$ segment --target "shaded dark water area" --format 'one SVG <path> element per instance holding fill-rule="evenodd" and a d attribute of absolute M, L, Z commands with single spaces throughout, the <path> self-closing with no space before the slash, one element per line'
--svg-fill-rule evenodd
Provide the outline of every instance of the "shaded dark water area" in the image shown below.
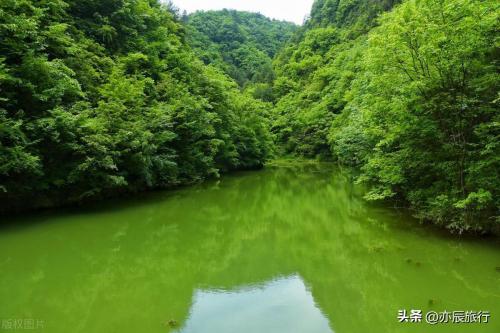
<path fill-rule="evenodd" d="M 500 265 L 500 247 L 497 241 L 475 239 L 457 239 L 418 224 L 399 211 L 367 205 L 358 189 L 351 184 L 348 177 L 328 164 L 291 164 L 269 167 L 261 171 L 240 173 L 193 187 L 167 192 L 150 194 L 140 199 L 100 204 L 87 209 L 32 215 L 3 221 L 0 235 L 0 320 L 28 318 L 43 321 L 43 332 L 206 332 L 210 333 L 239 332 L 336 332 L 340 333 L 393 332 L 500 332 L 500 273 L 495 268 Z M 420 309 L 424 311 L 484 310 L 492 312 L 489 324 L 442 324 L 431 326 L 424 323 L 398 323 L 397 314 L 400 309 Z"/>

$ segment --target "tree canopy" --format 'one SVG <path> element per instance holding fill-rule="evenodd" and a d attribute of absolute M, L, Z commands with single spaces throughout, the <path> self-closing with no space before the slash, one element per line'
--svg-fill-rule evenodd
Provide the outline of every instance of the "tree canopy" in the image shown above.
<path fill-rule="evenodd" d="M 496 1 L 434 0 L 408 0 L 396 6 L 398 1 L 319 0 L 314 3 L 311 17 L 294 41 L 276 57 L 275 66 L 278 76 L 274 84 L 274 91 L 279 92 L 273 114 L 273 131 L 284 153 L 337 160 L 341 164 L 353 166 L 361 170 L 359 181 L 367 184 L 370 190 L 365 197 L 370 200 L 387 200 L 408 204 L 417 216 L 456 231 L 489 231 L 500 227 L 500 157 L 498 37 L 499 5 Z"/>
<path fill-rule="evenodd" d="M 240 93 L 239 88 L 216 67 L 203 65 L 185 42 L 185 28 L 172 10 L 156 0 L 123 0 L 73 1 L 6 0 L 0 2 L 0 190 L 1 210 L 59 205 L 107 195 L 151 188 L 166 187 L 193 182 L 231 170 L 263 166 L 271 148 L 264 104 Z"/>

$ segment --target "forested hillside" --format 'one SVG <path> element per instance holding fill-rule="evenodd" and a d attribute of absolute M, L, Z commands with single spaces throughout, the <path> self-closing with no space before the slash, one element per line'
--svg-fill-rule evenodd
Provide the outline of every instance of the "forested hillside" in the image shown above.
<path fill-rule="evenodd" d="M 260 14 L 230 10 L 217 11 L 197 12 L 186 17 L 188 33 L 188 41 L 205 64 L 213 64 L 222 69 L 242 87 L 250 83 L 271 83 L 275 77 L 272 65 L 272 60 L 276 54 L 290 38 L 298 27 L 292 23 L 270 19 Z"/>
<path fill-rule="evenodd" d="M 500 185 L 499 38 L 498 32 L 500 9 L 498 1 L 434 0 L 408 0 L 403 2 L 386 0 L 316 0 L 310 18 L 292 42 L 275 59 L 275 69 L 278 75 L 273 87 L 277 96 L 273 122 L 273 131 L 284 154 L 332 159 L 361 170 L 359 180 L 370 187 L 366 199 L 392 201 L 396 206 L 409 205 L 417 216 L 456 231 L 488 231 L 500 228 Z"/>
<path fill-rule="evenodd" d="M 56 0 L 47 1 L 29 0 L 1 0 L 0 6 L 0 211 L 5 210 L 52 206 L 119 193 L 189 183 L 230 170 L 263 166 L 270 148 L 270 138 L 263 104 L 241 94 L 236 84 L 214 66 L 205 66 L 185 43 L 185 28 L 172 10 L 156 0 L 116 0 L 96 1 Z"/>
<path fill-rule="evenodd" d="M 367 33 L 375 26 L 378 15 L 392 8 L 397 1 L 389 0 L 364 1 L 318 0 L 313 5 L 310 17 L 291 43 L 279 53 L 275 61 L 275 67 L 278 77 L 274 84 L 274 91 L 276 95 L 276 104 L 274 130 L 278 137 L 278 142 L 284 147 L 284 153 L 293 153 L 312 158 L 318 156 L 329 159 L 332 155 L 331 147 L 327 139 L 334 117 L 342 111 L 345 105 L 345 95 L 355 77 L 361 69 L 360 65 L 364 47 L 367 43 Z"/>
<path fill-rule="evenodd" d="M 410 207 L 415 216 L 458 232 L 500 230 L 500 114 L 499 39 L 500 3 L 491 0 L 316 0 L 304 26 L 267 19 L 263 15 L 229 10 L 202 12 L 181 16 L 175 9 L 156 0 L 134 0 L 78 1 L 2 0 L 0 4 L 0 211 L 61 205 L 121 193 L 190 183 L 233 170 L 261 167 L 272 154 L 332 160 L 358 171 L 358 181 L 368 187 L 366 199 Z"/>

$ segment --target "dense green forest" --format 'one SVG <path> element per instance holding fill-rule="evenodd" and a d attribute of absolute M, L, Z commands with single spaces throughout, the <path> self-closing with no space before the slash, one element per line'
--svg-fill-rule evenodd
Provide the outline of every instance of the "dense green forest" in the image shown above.
<path fill-rule="evenodd" d="M 417 217 L 457 232 L 487 232 L 500 230 L 500 115 L 499 38 L 500 4 L 493 0 L 317 0 L 303 26 L 268 19 L 259 14 L 223 10 L 180 15 L 176 9 L 157 0 L 2 0 L 0 10 L 0 210 L 52 206 L 133 191 L 191 183 L 232 170 L 261 167 L 271 156 L 291 156 L 331 160 L 358 171 L 356 180 L 369 188 L 365 199 L 409 207 Z"/>
<path fill-rule="evenodd" d="M 263 165 L 271 147 L 265 105 L 240 93 L 238 86 L 216 67 L 203 65 L 186 43 L 186 29 L 173 9 L 155 0 L 97 0 L 93 1 L 59 0 L 1 0 L 0 8 L 0 210 L 5 210 L 52 206 L 120 193 L 190 183 L 234 169 L 255 168 Z"/>
<path fill-rule="evenodd" d="M 273 114 L 273 131 L 285 154 L 327 158 L 360 170 L 358 181 L 369 185 L 368 200 L 389 201 L 398 206 L 409 205 L 417 217 L 459 232 L 500 230 L 500 182 L 499 39 L 500 2 L 492 0 L 410 0 L 404 1 L 380 0 L 317 0 L 313 7 L 311 17 L 295 38 L 275 59 L 275 69 L 278 74 L 273 90 L 279 94 Z"/>
<path fill-rule="evenodd" d="M 298 27 L 292 23 L 270 19 L 260 14 L 230 10 L 221 11 L 210 11 L 206 12 L 200 11 L 183 18 L 183 21 L 187 22 L 188 40 L 197 55 L 207 64 L 213 64 L 222 69 L 242 87 L 252 84 L 254 90 L 259 89 L 263 92 L 275 78 L 272 61 L 276 54 L 291 37 Z"/>

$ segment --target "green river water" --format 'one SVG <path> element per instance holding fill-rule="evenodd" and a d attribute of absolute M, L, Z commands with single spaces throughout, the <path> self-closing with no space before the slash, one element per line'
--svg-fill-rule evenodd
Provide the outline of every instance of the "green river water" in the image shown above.
<path fill-rule="evenodd" d="M 143 195 L 138 199 L 107 202 L 85 208 L 35 214 L 2 220 L 0 231 L 0 332 L 33 331 L 56 333 L 91 332 L 262 333 L 292 333 L 489 332 L 500 332 L 500 253 L 499 242 L 492 240 L 458 238 L 417 223 L 400 211 L 369 205 L 362 200 L 361 190 L 356 188 L 345 174 L 328 164 L 282 164 L 268 167 L 261 171 L 239 173 L 189 188 Z M 453 324 L 399 323 L 397 316 L 401 309 L 429 311 L 490 311 L 491 317 L 488 324 Z M 12 326 L 20 319 L 34 320 L 36 328 Z"/>

